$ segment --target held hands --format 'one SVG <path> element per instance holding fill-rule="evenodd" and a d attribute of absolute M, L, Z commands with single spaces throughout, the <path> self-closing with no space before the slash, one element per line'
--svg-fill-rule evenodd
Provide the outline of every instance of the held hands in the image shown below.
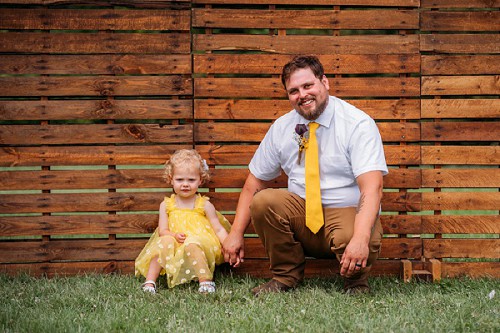
<path fill-rule="evenodd" d="M 361 269 L 366 267 L 368 256 L 369 254 L 368 243 L 361 241 L 357 240 L 353 238 L 349 243 L 346 248 L 342 256 L 340 263 L 341 266 L 340 271 L 340 275 L 344 277 L 350 277 Z"/>
<path fill-rule="evenodd" d="M 240 263 L 244 262 L 244 244 L 243 237 L 229 233 L 222 244 L 222 248 L 224 256 L 225 261 L 229 263 L 232 267 L 239 267 Z"/>

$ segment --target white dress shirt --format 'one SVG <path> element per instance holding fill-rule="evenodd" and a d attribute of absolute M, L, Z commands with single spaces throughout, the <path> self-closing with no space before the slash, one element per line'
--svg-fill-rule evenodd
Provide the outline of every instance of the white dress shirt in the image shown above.
<path fill-rule="evenodd" d="M 359 200 L 360 192 L 355 178 L 364 173 L 377 170 L 382 171 L 383 175 L 388 174 L 381 137 L 375 122 L 367 114 L 350 104 L 338 98 L 330 96 L 328 104 L 325 110 L 315 122 L 321 124 L 316 131 L 318 145 L 322 202 L 325 207 L 350 207 L 357 206 Z M 302 117 L 296 110 L 292 110 L 275 121 L 259 146 L 249 165 L 250 172 L 257 178 L 263 180 L 270 180 L 278 177 L 282 169 L 288 177 L 288 190 L 305 199 L 305 175 L 304 164 L 306 151 L 302 152 L 300 163 L 298 161 L 298 144 L 296 140 L 295 128 L 296 124 L 306 124 L 310 122 Z"/>

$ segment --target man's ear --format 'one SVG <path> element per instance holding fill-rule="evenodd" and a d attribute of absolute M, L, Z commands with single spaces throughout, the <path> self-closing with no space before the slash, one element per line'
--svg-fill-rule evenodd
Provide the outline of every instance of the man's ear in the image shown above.
<path fill-rule="evenodd" d="M 321 80 L 321 81 L 325 86 L 328 91 L 329 89 L 329 81 L 327 77 L 325 76 L 327 75 L 323 75 L 322 79 Z"/>

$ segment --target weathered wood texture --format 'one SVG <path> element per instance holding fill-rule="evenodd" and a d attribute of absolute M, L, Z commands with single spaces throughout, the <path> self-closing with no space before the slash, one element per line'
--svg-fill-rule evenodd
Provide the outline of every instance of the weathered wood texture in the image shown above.
<path fill-rule="evenodd" d="M 128 1 L 0 0 L 0 192 L 0 272 L 14 274 L 24 271 L 34 275 L 71 275 L 88 272 L 133 274 L 133 260 L 156 227 L 158 204 L 171 191 L 162 178 L 162 164 L 177 149 L 195 147 L 206 159 L 214 176 L 203 190 L 232 223 L 239 194 L 248 173 L 247 166 L 272 121 L 291 110 L 279 77 L 283 64 L 302 52 L 317 54 L 324 65 L 333 95 L 343 98 L 374 118 L 381 132 L 390 173 L 385 178 L 381 220 L 385 235 L 381 256 L 373 270 L 373 275 L 399 275 L 403 258 L 419 261 L 432 258 L 443 259 L 444 276 L 499 276 L 500 195 L 499 104 L 500 49 L 498 1 L 402 0 L 170 0 Z M 246 264 L 231 272 L 269 278 L 268 259 L 252 225 L 246 231 Z M 306 265 L 306 276 L 327 276 L 339 273 L 337 260 L 309 259 Z M 287 178 L 283 175 L 267 184 L 277 188 L 286 187 Z"/>

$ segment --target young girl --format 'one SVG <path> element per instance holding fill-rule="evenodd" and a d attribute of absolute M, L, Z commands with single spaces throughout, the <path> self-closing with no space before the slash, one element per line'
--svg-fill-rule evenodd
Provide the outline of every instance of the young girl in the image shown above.
<path fill-rule="evenodd" d="M 215 266 L 224 262 L 221 248 L 221 244 L 226 237 L 230 226 L 228 221 L 217 211 L 207 198 L 197 193 L 199 186 L 209 180 L 208 165 L 195 150 L 179 150 L 174 153 L 165 165 L 164 179 L 172 185 L 175 194 L 165 198 L 159 209 L 159 225 L 144 248 L 135 261 L 135 274 L 146 276 L 146 282 L 141 286 L 145 292 L 156 293 L 156 280 L 160 274 L 167 274 L 167 283 L 170 288 L 194 280 L 199 280 L 199 293 L 215 293 L 215 284 L 212 280 Z"/>

